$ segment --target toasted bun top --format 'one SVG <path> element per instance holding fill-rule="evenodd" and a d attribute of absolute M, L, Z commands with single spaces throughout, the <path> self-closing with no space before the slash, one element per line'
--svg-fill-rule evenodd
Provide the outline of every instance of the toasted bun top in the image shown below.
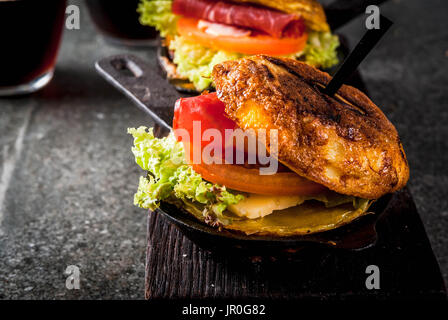
<path fill-rule="evenodd" d="M 326 16 L 322 7 L 318 1 L 314 0 L 232 0 L 233 2 L 250 3 L 258 4 L 264 6 L 279 10 L 288 13 L 293 13 L 301 15 L 304 19 L 308 28 L 315 31 L 323 31 L 325 32 L 330 30 L 329 26 L 326 20 Z"/>
<path fill-rule="evenodd" d="M 243 129 L 278 129 L 278 159 L 296 173 L 340 193 L 370 199 L 376 199 L 387 193 L 393 192 L 405 186 L 409 176 L 409 168 L 403 148 L 396 130 L 379 108 L 365 95 L 354 87 L 343 85 L 334 98 L 323 94 L 321 88 L 327 85 L 331 78 L 328 74 L 295 60 L 260 55 L 233 61 L 228 61 L 214 67 L 213 74 L 219 99 L 225 103 L 227 115 Z"/>

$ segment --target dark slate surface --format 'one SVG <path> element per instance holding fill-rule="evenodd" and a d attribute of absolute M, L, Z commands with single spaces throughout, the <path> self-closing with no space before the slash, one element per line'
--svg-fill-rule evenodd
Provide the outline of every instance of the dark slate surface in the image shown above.
<path fill-rule="evenodd" d="M 126 134 L 127 127 L 153 123 L 95 73 L 93 66 L 94 61 L 103 56 L 131 52 L 143 58 L 155 66 L 154 51 L 108 47 L 95 33 L 85 10 L 81 7 L 82 22 L 80 31 L 66 31 L 54 81 L 41 92 L 30 97 L 0 100 L 0 298 L 44 298 L 57 299 L 80 298 L 144 298 L 144 263 L 146 239 L 146 212 L 132 207 L 132 197 L 140 172 L 134 164 L 130 151 L 131 139 Z M 437 1 L 401 0 L 383 4 L 383 13 L 395 20 L 395 27 L 362 65 L 361 70 L 372 98 L 395 124 L 402 138 L 411 168 L 411 180 L 409 185 L 445 279 L 448 280 L 448 200 L 446 196 L 448 177 L 447 163 L 448 119 L 448 22 L 446 18 L 448 4 L 442 0 Z M 65 290 L 65 268 L 71 264 L 81 267 L 81 289 L 76 291 Z M 359 18 L 340 30 L 354 44 L 363 33 L 362 21 Z"/>

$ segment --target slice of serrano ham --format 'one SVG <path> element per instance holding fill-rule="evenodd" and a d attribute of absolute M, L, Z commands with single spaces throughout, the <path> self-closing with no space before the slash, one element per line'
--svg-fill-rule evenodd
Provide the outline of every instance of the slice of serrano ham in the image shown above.
<path fill-rule="evenodd" d="M 230 3 L 225 1 L 205 0 L 174 0 L 172 7 L 173 13 L 187 17 L 205 20 L 216 23 L 236 26 L 258 30 L 266 33 L 275 38 L 290 37 L 292 38 L 299 37 L 305 32 L 305 24 L 303 20 L 299 15 L 283 13 L 275 10 L 252 5 Z"/>

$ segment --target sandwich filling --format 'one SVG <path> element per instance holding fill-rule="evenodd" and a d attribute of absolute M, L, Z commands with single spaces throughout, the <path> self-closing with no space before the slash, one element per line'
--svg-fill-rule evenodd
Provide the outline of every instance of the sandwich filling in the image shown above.
<path fill-rule="evenodd" d="M 254 4 L 247 1 L 175 0 L 142 0 L 139 6 L 140 22 L 144 25 L 155 27 L 166 40 L 166 44 L 172 52 L 174 62 L 177 66 L 177 74 L 181 77 L 190 80 L 199 91 L 214 85 L 210 76 L 214 66 L 224 61 L 236 59 L 255 54 L 266 54 L 285 57 L 297 58 L 317 67 L 328 68 L 338 63 L 336 50 L 339 45 L 338 38 L 330 33 L 322 8 L 315 1 L 305 0 L 297 0 L 298 5 L 303 3 L 304 10 L 290 10 L 277 6 L 269 7 L 262 1 Z"/>

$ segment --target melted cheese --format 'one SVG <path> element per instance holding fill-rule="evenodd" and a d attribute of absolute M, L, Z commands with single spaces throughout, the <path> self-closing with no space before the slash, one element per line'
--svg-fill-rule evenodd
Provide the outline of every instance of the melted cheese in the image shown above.
<path fill-rule="evenodd" d="M 304 197 L 300 196 L 274 196 L 253 194 L 249 194 L 245 199 L 234 205 L 230 205 L 228 208 L 229 211 L 241 217 L 245 217 L 249 219 L 254 219 L 258 218 L 263 217 L 272 213 L 276 210 L 281 210 L 296 206 L 304 202 Z"/>

